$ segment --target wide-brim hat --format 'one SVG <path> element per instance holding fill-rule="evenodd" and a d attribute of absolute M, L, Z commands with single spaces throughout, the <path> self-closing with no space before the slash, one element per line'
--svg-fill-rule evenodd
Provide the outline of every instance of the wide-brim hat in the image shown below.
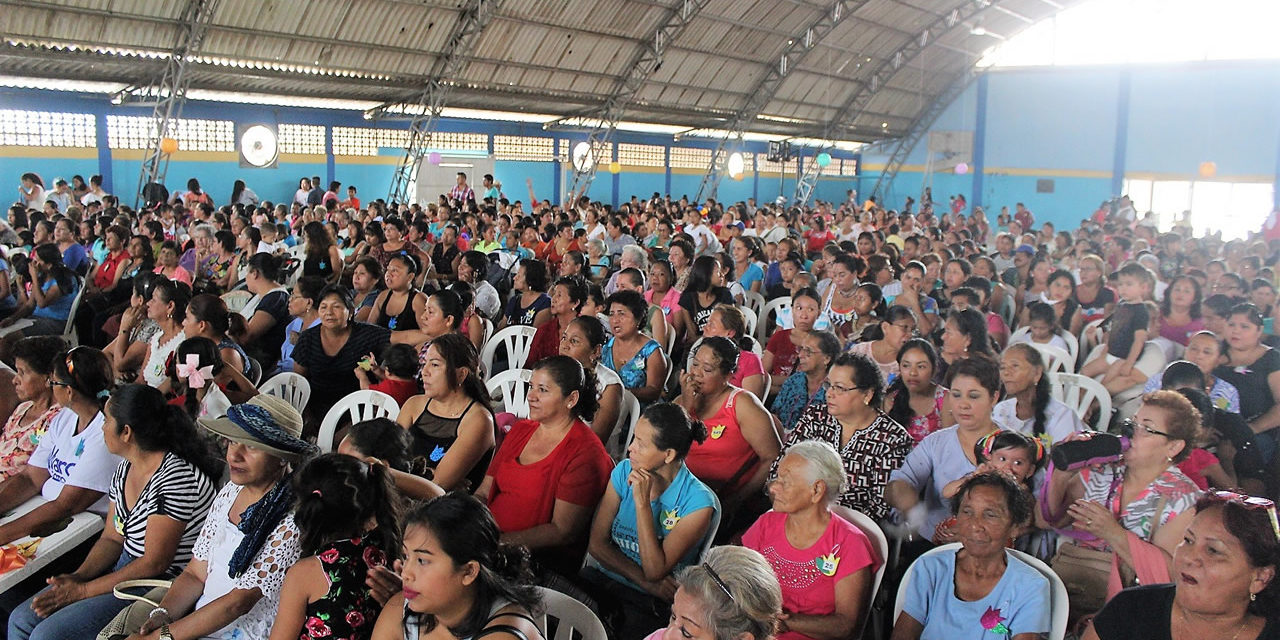
<path fill-rule="evenodd" d="M 315 446 L 302 439 L 303 421 L 301 414 L 286 400 L 267 394 L 259 394 L 243 404 L 232 405 L 225 416 L 213 418 L 203 418 L 198 421 L 202 427 L 233 442 L 240 443 L 272 454 L 289 461 L 296 461 L 306 454 L 315 450 Z"/>

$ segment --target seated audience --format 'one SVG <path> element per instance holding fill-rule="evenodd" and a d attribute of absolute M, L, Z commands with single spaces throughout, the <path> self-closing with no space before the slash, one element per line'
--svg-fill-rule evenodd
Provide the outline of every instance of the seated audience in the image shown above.
<path fill-rule="evenodd" d="M 815 331 L 800 337 L 801 344 L 797 348 L 798 356 L 796 369 L 779 388 L 770 408 L 780 421 L 785 434 L 793 430 L 803 412 L 812 404 L 825 405 L 828 392 L 828 371 L 841 352 L 841 345 L 838 337 L 830 331 Z"/>

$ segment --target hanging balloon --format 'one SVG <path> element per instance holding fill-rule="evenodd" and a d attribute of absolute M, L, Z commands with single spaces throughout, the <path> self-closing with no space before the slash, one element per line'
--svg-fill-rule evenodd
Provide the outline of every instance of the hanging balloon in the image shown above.
<path fill-rule="evenodd" d="M 824 168 L 830 165 L 832 158 L 830 154 L 825 152 L 821 152 L 816 157 L 816 162 L 818 166 Z"/>
<path fill-rule="evenodd" d="M 609 171 L 614 174 L 617 174 L 621 172 L 622 167 L 620 163 L 615 161 L 609 164 Z"/>
<path fill-rule="evenodd" d="M 178 140 L 171 138 L 162 138 L 160 145 L 161 151 L 165 154 L 171 154 L 177 151 L 179 147 Z"/>
<path fill-rule="evenodd" d="M 957 164 L 954 169 L 954 173 L 958 175 L 963 175 L 967 174 L 969 170 L 969 166 L 965 163 L 962 162 Z"/>
<path fill-rule="evenodd" d="M 428 157 L 430 164 L 435 165 L 439 165 L 442 160 L 442 155 L 438 152 L 431 152 Z"/>
<path fill-rule="evenodd" d="M 1216 163 L 1211 161 L 1207 161 L 1200 164 L 1198 172 L 1200 177 L 1205 178 L 1211 178 L 1215 176 L 1217 170 Z"/>

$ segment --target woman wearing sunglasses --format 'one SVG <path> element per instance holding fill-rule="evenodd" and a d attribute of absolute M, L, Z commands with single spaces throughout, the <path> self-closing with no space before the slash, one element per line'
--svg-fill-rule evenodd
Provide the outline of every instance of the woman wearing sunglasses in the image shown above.
<path fill-rule="evenodd" d="M 1148 394 L 1134 417 L 1123 424 L 1121 432 L 1129 437 L 1129 447 L 1119 462 L 1097 468 L 1085 467 L 1073 470 L 1053 470 L 1042 502 L 1047 520 L 1073 540 L 1060 548 L 1052 564 L 1069 591 L 1072 621 L 1095 612 L 1124 586 L 1170 582 L 1175 573 L 1171 569 L 1174 553 L 1194 515 L 1192 508 L 1200 493 L 1196 485 L 1175 466 L 1190 453 L 1201 422 L 1200 414 L 1184 396 L 1175 392 L 1159 391 Z M 1066 440 L 1088 439 L 1090 434 L 1076 433 Z"/>
<path fill-rule="evenodd" d="M 1122 591 L 1095 617 L 1093 627 L 1083 635 L 1084 640 L 1102 640 L 1138 638 L 1230 638 L 1244 640 L 1280 637 L 1280 626 L 1275 620 L 1280 589 L 1276 580 L 1277 560 L 1280 556 L 1280 531 L 1273 501 L 1223 491 L 1205 495 L 1195 505 L 1195 514 L 1172 558 L 1174 583 L 1143 586 Z"/>

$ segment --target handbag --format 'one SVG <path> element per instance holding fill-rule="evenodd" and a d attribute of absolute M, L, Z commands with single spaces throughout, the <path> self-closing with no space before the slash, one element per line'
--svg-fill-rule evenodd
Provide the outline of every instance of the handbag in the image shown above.
<path fill-rule="evenodd" d="M 1060 546 L 1051 563 L 1051 567 L 1061 579 L 1067 591 L 1071 609 L 1075 614 L 1072 618 L 1099 611 L 1105 603 L 1113 559 L 1113 552 L 1090 549 L 1076 544 L 1067 543 Z"/>
<path fill-rule="evenodd" d="M 149 618 L 152 611 L 157 608 L 172 584 L 172 580 L 144 579 L 121 581 L 113 589 L 114 596 L 120 600 L 133 601 L 119 612 L 97 635 L 97 640 L 121 640 L 139 632 L 142 626 Z M 128 592 L 127 589 L 145 589 L 150 589 L 143 595 Z"/>

